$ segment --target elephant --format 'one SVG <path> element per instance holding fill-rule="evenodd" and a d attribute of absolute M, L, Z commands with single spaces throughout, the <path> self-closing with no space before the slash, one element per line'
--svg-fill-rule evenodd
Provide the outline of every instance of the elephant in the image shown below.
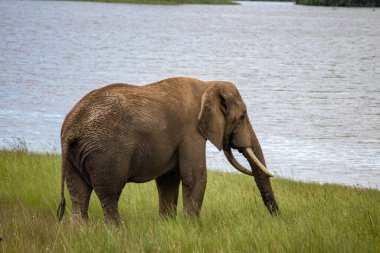
<path fill-rule="evenodd" d="M 72 204 L 72 219 L 87 220 L 90 195 L 93 189 L 100 200 L 106 222 L 120 223 L 121 219 L 118 209 L 118 201 L 124 186 L 129 182 L 142 183 L 155 180 L 159 198 L 159 214 L 164 217 L 172 217 L 176 215 L 180 181 L 182 184 L 184 216 L 198 217 L 201 210 L 207 182 L 206 159 L 206 141 L 209 140 L 219 151 L 223 150 L 228 160 L 237 170 L 254 177 L 264 203 L 271 214 L 277 214 L 279 210 L 270 181 L 271 174 L 267 169 L 262 149 L 250 122 L 245 104 L 236 86 L 230 82 L 220 81 L 212 81 L 206 82 L 186 77 L 176 77 L 141 86 L 118 83 L 108 85 L 90 92 L 81 99 L 66 116 L 61 129 L 62 172 L 61 187 L 61 198 L 57 212 L 58 221 L 62 220 L 65 209 L 64 187 L 66 181 Z M 233 156 L 232 149 L 236 149 L 248 160 L 251 170 L 244 167 Z"/>

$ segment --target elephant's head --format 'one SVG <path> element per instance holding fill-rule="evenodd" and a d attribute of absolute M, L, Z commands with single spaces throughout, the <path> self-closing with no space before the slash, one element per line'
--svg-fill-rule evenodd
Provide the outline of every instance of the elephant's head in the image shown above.
<path fill-rule="evenodd" d="M 246 106 L 237 89 L 233 84 L 225 82 L 210 82 L 209 86 L 203 94 L 201 104 L 201 110 L 198 117 L 198 126 L 203 136 L 214 144 L 219 150 L 223 150 L 228 160 L 235 168 L 243 173 L 254 176 L 255 180 L 260 192 L 265 205 L 272 214 L 279 211 L 272 189 L 269 178 L 273 176 L 266 168 L 266 165 L 260 144 L 254 132 L 248 117 Z M 252 171 L 245 168 L 237 162 L 230 149 L 236 149 L 245 156 L 251 167 Z"/>

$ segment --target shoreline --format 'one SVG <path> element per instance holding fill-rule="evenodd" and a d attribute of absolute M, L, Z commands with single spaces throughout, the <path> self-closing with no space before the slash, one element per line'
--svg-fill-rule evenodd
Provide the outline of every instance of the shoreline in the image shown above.
<path fill-rule="evenodd" d="M 87 2 L 108 3 L 116 3 L 137 4 L 158 5 L 172 5 L 191 4 L 195 4 L 216 5 L 237 5 L 239 4 L 235 2 L 230 0 L 54 0 L 57 1 L 61 1 L 82 2 Z"/>
<path fill-rule="evenodd" d="M 276 175 L 273 177 L 277 180 L 282 180 L 289 181 L 293 183 L 307 184 L 312 185 L 318 185 L 322 187 L 327 186 L 347 187 L 347 188 L 363 190 L 371 190 L 380 191 L 380 185 L 376 186 L 356 184 L 352 184 L 335 182 L 323 182 L 298 179 L 287 177 L 281 177 Z M 35 156 L 48 156 L 57 157 L 57 159 L 60 159 L 61 153 L 56 150 L 48 151 L 31 151 L 18 147 L 20 149 L 10 148 L 0 148 L 0 155 L 6 153 L 13 153 L 17 154 L 17 153 L 26 155 Z M 234 175 L 242 175 L 239 171 L 230 171 L 211 167 L 207 167 L 207 171 L 211 173 L 221 174 Z"/>

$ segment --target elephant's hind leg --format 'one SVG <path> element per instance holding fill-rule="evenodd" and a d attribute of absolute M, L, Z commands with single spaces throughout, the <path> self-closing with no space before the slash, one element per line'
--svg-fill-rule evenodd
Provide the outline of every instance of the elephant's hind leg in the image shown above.
<path fill-rule="evenodd" d="M 112 155 L 117 152 L 112 149 L 108 150 L 104 149 L 99 151 L 99 153 L 94 153 L 93 156 L 88 159 L 86 165 L 87 169 L 91 171 L 90 176 L 93 188 L 100 201 L 106 222 L 119 224 L 121 220 L 118 208 L 118 202 L 123 189 L 127 181 L 126 176 L 129 164 L 124 159 L 115 159 Z"/>
<path fill-rule="evenodd" d="M 121 220 L 120 215 L 118 209 L 118 203 L 121 193 L 121 191 L 114 191 L 110 188 L 106 186 L 104 187 L 94 186 L 94 189 L 101 203 L 106 222 L 115 223 L 115 224 L 119 224 Z"/>
<path fill-rule="evenodd" d="M 92 190 L 92 187 L 88 184 L 85 181 L 81 174 L 68 162 L 66 162 L 66 166 L 65 170 L 67 174 L 66 175 L 66 181 L 69 193 L 71 198 L 73 211 L 73 219 L 78 220 L 82 219 L 86 221 L 88 220 L 88 210 L 89 202 Z"/>
<path fill-rule="evenodd" d="M 178 198 L 180 178 L 178 168 L 169 172 L 163 175 L 156 179 L 156 183 L 159 196 L 159 212 L 161 216 L 168 217 L 174 217 L 176 214 Z"/>

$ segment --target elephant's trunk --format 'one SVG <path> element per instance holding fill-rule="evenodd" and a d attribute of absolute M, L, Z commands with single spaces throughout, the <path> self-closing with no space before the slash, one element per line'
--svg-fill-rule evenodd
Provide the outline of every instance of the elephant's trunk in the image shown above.
<path fill-rule="evenodd" d="M 248 170 L 237 161 L 233 155 L 230 149 L 224 151 L 225 156 L 234 168 L 243 173 L 254 177 L 257 185 L 260 191 L 264 203 L 272 215 L 279 211 L 272 189 L 269 178 L 273 176 L 265 167 L 265 161 L 260 145 L 258 144 L 255 149 L 258 157 L 254 154 L 251 148 L 246 148 L 242 149 L 242 153 L 247 159 L 251 165 L 252 171 Z"/>
<path fill-rule="evenodd" d="M 250 158 L 249 150 L 247 153 L 247 149 L 243 149 L 243 154 L 247 159 L 250 164 L 254 178 L 260 192 L 265 205 L 271 214 L 276 214 L 279 210 L 277 203 L 274 196 L 270 181 L 270 176 L 261 169 L 254 160 Z M 255 155 L 260 162 L 265 168 L 266 164 L 262 150 L 259 142 L 251 126 L 250 125 L 251 139 L 251 146 Z"/>

